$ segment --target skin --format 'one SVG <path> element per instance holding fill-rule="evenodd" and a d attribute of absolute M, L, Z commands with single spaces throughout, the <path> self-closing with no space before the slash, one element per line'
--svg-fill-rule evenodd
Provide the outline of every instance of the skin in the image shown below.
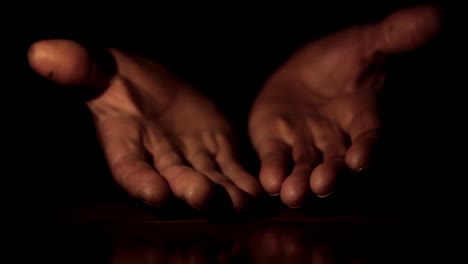
<path fill-rule="evenodd" d="M 262 162 L 260 180 L 264 189 L 272 195 L 280 195 L 283 202 L 293 208 L 302 206 L 307 196 L 312 193 L 322 197 L 328 196 L 334 192 L 338 176 L 346 170 L 359 171 L 368 167 L 373 148 L 379 138 L 381 124 L 377 109 L 377 94 L 385 80 L 385 74 L 381 66 L 387 57 L 396 53 L 412 51 L 425 43 L 438 32 L 440 24 L 440 13 L 436 8 L 429 6 L 419 6 L 398 11 L 390 15 L 379 23 L 364 25 L 357 25 L 329 35 L 308 44 L 291 56 L 289 60 L 273 74 L 266 83 L 253 106 L 249 121 L 249 130 L 252 142 Z M 293 168 L 288 167 L 293 162 Z"/>
<path fill-rule="evenodd" d="M 146 59 L 114 49 L 107 50 L 115 70 L 111 71 L 110 64 L 98 59 L 105 55 L 96 56 L 77 43 L 66 40 L 47 40 L 34 43 L 29 50 L 29 60 L 31 67 L 41 75 L 61 85 L 89 87 L 97 94 L 86 102 L 94 117 L 94 122 L 111 171 L 116 182 L 132 196 L 154 206 L 163 207 L 171 195 L 187 202 L 191 207 L 206 211 L 221 199 L 228 200 L 222 205 L 237 210 L 243 210 L 251 198 L 259 196 L 263 191 L 257 180 L 239 164 L 235 147 L 236 139 L 232 129 L 213 103 L 188 85 L 179 80 L 160 65 Z"/>
<path fill-rule="evenodd" d="M 374 144 L 378 140 L 381 126 L 376 107 L 377 92 L 386 78 L 381 66 L 386 57 L 396 53 L 412 51 L 425 43 L 437 33 L 440 22 L 440 14 L 434 7 L 422 6 L 397 11 L 379 23 L 356 26 L 334 33 L 312 42 L 298 51 L 268 79 L 253 105 L 248 121 L 251 140 L 261 160 L 260 182 L 242 167 L 237 158 L 236 139 L 232 128 L 218 110 L 215 104 L 187 84 L 179 80 L 160 65 L 147 59 L 115 49 L 106 49 L 114 68 L 94 54 L 77 43 L 67 40 L 45 40 L 34 43 L 28 52 L 29 63 L 37 73 L 61 85 L 88 87 L 93 94 L 86 102 L 94 117 L 95 126 L 115 181 L 132 196 L 154 206 L 163 207 L 172 195 L 187 202 L 192 207 L 203 210 L 211 208 L 222 199 L 227 198 L 225 205 L 239 211 L 246 207 L 250 199 L 261 196 L 262 188 L 272 195 L 280 195 L 283 202 L 293 208 L 301 206 L 308 194 L 326 196 L 333 193 L 339 173 L 349 169 L 357 171 L 367 168 Z M 293 162 L 291 171 L 288 165 Z"/>

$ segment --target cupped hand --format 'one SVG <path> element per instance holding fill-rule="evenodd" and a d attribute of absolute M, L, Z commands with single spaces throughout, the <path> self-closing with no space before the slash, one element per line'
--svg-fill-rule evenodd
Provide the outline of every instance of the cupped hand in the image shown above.
<path fill-rule="evenodd" d="M 229 197 L 227 205 L 239 210 L 246 206 L 250 198 L 261 194 L 261 187 L 255 178 L 242 167 L 237 158 L 235 136 L 231 127 L 214 104 L 187 84 L 179 80 L 160 65 L 145 58 L 114 49 L 108 49 L 100 53 L 92 53 L 80 44 L 67 40 L 45 40 L 34 43 L 31 47 L 28 56 L 31 67 L 41 75 L 63 86 L 80 86 L 85 93 L 93 92 L 93 96 L 87 99 L 86 103 L 93 115 L 96 129 L 109 166 L 115 181 L 120 185 L 132 196 L 157 207 L 163 207 L 171 195 L 185 201 L 191 206 L 198 209 L 208 209 L 224 197 Z"/>
<path fill-rule="evenodd" d="M 386 79 L 382 66 L 386 58 L 392 54 L 411 51 L 421 46 L 437 33 L 440 26 L 440 11 L 433 6 L 418 6 L 397 11 L 378 23 L 354 26 L 329 35 L 310 43 L 298 51 L 268 79 L 252 108 L 249 123 L 249 131 L 252 142 L 261 160 L 260 182 L 266 191 L 272 195 L 280 195 L 283 202 L 291 207 L 300 207 L 311 191 L 319 196 L 326 196 L 334 192 L 338 175 L 345 170 L 359 171 L 367 167 L 375 144 L 379 138 L 381 126 L 376 103 L 377 93 Z"/>

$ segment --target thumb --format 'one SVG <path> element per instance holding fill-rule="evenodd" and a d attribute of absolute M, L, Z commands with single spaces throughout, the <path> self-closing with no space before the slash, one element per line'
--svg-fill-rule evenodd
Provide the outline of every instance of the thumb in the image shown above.
<path fill-rule="evenodd" d="M 441 12 L 436 6 L 418 6 L 404 9 L 395 12 L 386 17 L 377 27 L 378 36 L 377 45 L 379 49 L 389 53 L 393 53 L 409 51 L 413 50 L 423 45 L 439 32 L 441 25 Z"/>
<path fill-rule="evenodd" d="M 116 72 L 116 66 L 111 54 L 105 51 L 96 51 L 89 49 L 73 41 L 67 40 L 45 40 L 36 42 L 29 47 L 28 54 L 28 61 L 32 69 L 42 76 L 58 84 L 68 86 L 80 86 L 96 88 L 98 90 L 105 89 Z"/>

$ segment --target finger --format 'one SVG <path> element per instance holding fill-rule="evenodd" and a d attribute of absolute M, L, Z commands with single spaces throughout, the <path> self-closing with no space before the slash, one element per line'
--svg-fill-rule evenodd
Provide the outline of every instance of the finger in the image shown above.
<path fill-rule="evenodd" d="M 352 137 L 352 144 L 346 154 L 345 159 L 347 166 L 352 170 L 358 172 L 367 168 L 370 164 L 370 162 L 376 146 L 380 137 L 380 129 L 368 128 L 370 129 L 363 129 L 356 135 Z"/>
<path fill-rule="evenodd" d="M 334 123 L 333 123 L 328 120 L 318 117 L 310 117 L 305 120 L 308 128 L 312 137 L 313 145 L 322 153 L 324 161 L 330 158 L 343 157 L 346 151 L 346 145 L 344 135 L 340 127 Z"/>
<path fill-rule="evenodd" d="M 111 169 L 116 182 L 120 184 L 130 195 L 141 200 L 150 205 L 158 207 L 163 207 L 166 202 L 171 195 L 171 191 L 167 182 L 164 178 L 149 165 L 142 153 L 129 153 L 109 165 Z M 129 143 L 121 142 L 114 142 L 115 147 L 118 148 L 118 145 L 126 145 Z"/>
<path fill-rule="evenodd" d="M 240 210 L 246 207 L 249 199 L 248 194 L 239 188 L 226 176 L 222 174 L 214 159 L 215 159 L 214 155 L 204 146 L 201 138 L 194 136 L 184 137 L 184 142 L 185 156 L 188 161 L 196 171 L 201 173 L 213 182 L 222 186 L 229 196 L 232 205 L 236 210 Z"/>
<path fill-rule="evenodd" d="M 356 101 L 356 107 L 352 107 L 353 110 L 348 113 L 348 115 L 341 115 L 344 117 L 341 121 L 343 130 L 348 132 L 351 141 L 351 145 L 346 154 L 345 159 L 346 163 L 351 170 L 358 171 L 363 169 L 368 166 L 378 140 L 380 135 L 381 127 L 381 123 L 377 108 L 375 94 L 370 94 L 361 98 L 364 101 Z"/>
<path fill-rule="evenodd" d="M 438 33 L 441 25 L 441 13 L 439 9 L 433 6 L 418 6 L 400 10 L 393 13 L 386 17 L 381 23 L 377 25 L 376 32 L 376 48 L 385 52 L 392 53 L 402 52 L 414 50 L 427 42 Z"/>
<path fill-rule="evenodd" d="M 260 182 L 264 189 L 271 195 L 280 195 L 282 185 L 284 181 L 289 173 L 289 164 L 291 160 L 291 147 L 279 138 L 269 138 L 259 142 L 259 143 L 254 146 L 259 156 L 261 163 L 260 174 L 259 176 Z"/>
<path fill-rule="evenodd" d="M 112 174 L 117 183 L 123 187 L 130 195 L 143 201 L 151 205 L 162 207 L 171 195 L 171 191 L 167 182 L 146 160 L 146 154 L 143 148 L 142 140 L 135 124 L 126 124 L 132 121 L 127 122 L 123 121 L 114 122 L 110 121 L 106 123 L 100 124 L 100 134 L 102 145 L 109 163 Z"/>
<path fill-rule="evenodd" d="M 115 80 L 127 80 L 133 85 L 147 91 L 148 95 L 156 92 L 157 96 L 153 97 L 133 95 L 143 109 L 145 105 L 159 112 L 174 98 L 175 94 L 178 89 L 174 89 L 169 92 L 160 92 L 154 87 L 165 87 L 168 82 L 173 82 L 176 78 L 160 65 L 147 59 L 125 53 L 115 49 L 92 49 L 69 40 L 44 40 L 32 44 L 28 52 L 28 57 L 29 63 L 34 70 L 44 77 L 50 79 L 60 85 L 84 87 L 90 89 L 81 89 L 78 95 L 87 100 L 96 98 L 108 89 L 112 93 L 114 89 L 118 94 L 123 92 L 128 93 L 128 88 L 124 91 L 120 90 L 126 86 L 111 87 Z M 119 78 L 115 78 L 118 74 Z"/>
<path fill-rule="evenodd" d="M 315 194 L 319 197 L 326 197 L 334 193 L 336 187 L 337 181 L 338 176 L 346 169 L 345 163 L 343 159 L 339 157 L 334 158 L 330 157 L 321 164 L 316 167 L 313 171 L 310 177 L 310 187 Z"/>
<path fill-rule="evenodd" d="M 233 183 L 245 192 L 249 194 L 254 197 L 259 197 L 263 192 L 259 182 L 253 175 L 246 171 L 244 167 L 240 163 L 238 159 L 235 154 L 236 152 L 232 147 L 232 141 L 228 140 L 227 136 L 221 133 L 214 133 L 215 142 L 217 143 L 218 149 L 216 157 L 216 161 L 218 164 L 223 174 L 227 176 Z"/>
<path fill-rule="evenodd" d="M 28 51 L 28 60 L 31 67 L 40 75 L 61 85 L 74 86 L 84 86 L 103 89 L 107 87 L 111 79 L 116 74 L 116 66 L 113 58 L 109 53 L 104 50 L 94 52 L 73 41 L 67 40 L 44 40 L 33 43 Z"/>
<path fill-rule="evenodd" d="M 214 183 L 201 173 L 186 165 L 181 156 L 181 154 L 168 137 L 162 133 L 160 129 L 156 128 L 151 128 L 148 138 L 149 138 L 148 147 L 152 150 L 154 166 L 167 181 L 172 191 L 176 197 L 186 202 L 191 206 L 197 209 L 204 210 L 208 208 L 210 202 L 215 196 L 216 187 Z"/>
<path fill-rule="evenodd" d="M 281 193 L 281 198 L 284 203 L 291 208 L 297 208 L 302 206 L 305 200 L 310 193 L 309 183 L 311 174 L 316 165 L 320 162 L 320 154 L 314 146 L 303 138 L 302 138 L 293 145 L 293 158 L 294 166 L 292 172 L 285 180 L 282 186 Z"/>
<path fill-rule="evenodd" d="M 310 176 L 310 187 L 314 193 L 321 197 L 329 195 L 334 192 L 338 175 L 342 172 L 345 167 L 344 164 L 344 158 L 347 148 L 343 133 L 341 128 L 325 120 L 314 118 L 307 119 L 309 129 L 313 137 L 314 144 L 321 153 L 323 162 L 314 169 Z"/>

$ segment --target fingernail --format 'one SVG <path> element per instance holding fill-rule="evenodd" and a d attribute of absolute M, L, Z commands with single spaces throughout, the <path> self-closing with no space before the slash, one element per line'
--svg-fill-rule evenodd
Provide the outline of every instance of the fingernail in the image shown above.
<path fill-rule="evenodd" d="M 281 194 L 279 193 L 268 193 L 268 195 L 275 197 L 273 196 L 278 196 Z"/>
<path fill-rule="evenodd" d="M 287 206 L 291 209 L 298 209 L 302 207 L 304 205 L 301 205 L 297 206 Z"/>
<path fill-rule="evenodd" d="M 357 172 L 356 173 L 362 172 L 363 171 L 367 169 L 368 169 L 368 167 L 370 166 L 366 165 L 362 167 L 361 167 L 355 171 Z"/>
<path fill-rule="evenodd" d="M 320 198 L 325 198 L 333 194 L 335 192 L 330 192 L 330 193 L 323 195 L 316 195 Z"/>

